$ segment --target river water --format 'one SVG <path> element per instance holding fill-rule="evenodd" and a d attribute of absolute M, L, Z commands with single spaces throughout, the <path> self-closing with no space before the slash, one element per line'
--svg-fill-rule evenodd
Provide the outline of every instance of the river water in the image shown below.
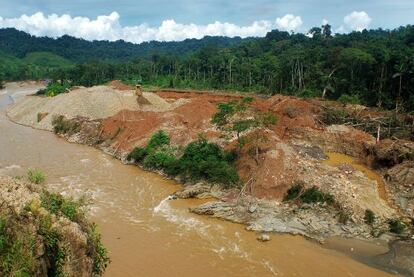
<path fill-rule="evenodd" d="M 15 84 L 9 84 L 6 91 L 0 92 L 0 173 L 12 176 L 24 175 L 29 168 L 41 169 L 47 176 L 47 188 L 75 197 L 86 196 L 91 202 L 89 214 L 91 219 L 98 224 L 112 261 L 106 272 L 105 276 L 228 276 L 388 276 L 389 274 L 362 263 L 346 254 L 352 248 L 358 249 L 362 259 L 384 252 L 384 247 L 362 244 L 351 241 L 339 244 L 332 243 L 330 247 L 342 250 L 338 251 L 324 247 L 298 236 L 280 235 L 272 235 L 270 242 L 262 243 L 257 241 L 254 233 L 245 231 L 243 226 L 188 213 L 188 207 L 201 202 L 196 200 L 167 200 L 168 195 L 179 189 L 178 185 L 155 174 L 143 171 L 136 167 L 124 165 L 119 161 L 93 148 L 81 145 L 71 144 L 49 132 L 37 130 L 11 123 L 5 115 L 5 108 L 12 103 L 12 96 L 18 97 L 36 89 L 35 86 L 22 88 Z"/>

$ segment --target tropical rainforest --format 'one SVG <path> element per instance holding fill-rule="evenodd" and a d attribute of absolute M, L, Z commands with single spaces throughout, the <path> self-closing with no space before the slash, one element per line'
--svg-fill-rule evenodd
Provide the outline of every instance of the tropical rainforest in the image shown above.
<path fill-rule="evenodd" d="M 279 93 L 304 97 L 321 97 L 356 104 L 408 111 L 414 111 L 414 26 L 410 25 L 392 30 L 377 29 L 345 34 L 333 34 L 329 25 L 312 28 L 307 34 L 293 33 L 276 30 L 269 32 L 264 38 L 248 38 L 206 37 L 200 40 L 190 39 L 180 42 L 148 42 L 140 44 L 134 44 L 123 41 L 88 41 L 68 36 L 58 38 L 36 37 L 14 29 L 0 29 L 0 80 L 42 79 L 47 78 L 75 85 L 93 86 L 115 79 L 120 79 L 128 83 L 168 88 L 186 88 L 212 90 L 227 90 L 258 93 L 271 95 Z"/>

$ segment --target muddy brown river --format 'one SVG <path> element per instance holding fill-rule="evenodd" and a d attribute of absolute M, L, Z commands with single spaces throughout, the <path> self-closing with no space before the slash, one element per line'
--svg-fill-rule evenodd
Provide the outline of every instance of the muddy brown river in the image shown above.
<path fill-rule="evenodd" d="M 25 94 L 35 90 L 35 87 L 23 88 L 11 83 L 6 90 L 0 91 L 0 173 L 12 176 L 24 175 L 29 168 L 41 169 L 47 176 L 47 187 L 63 194 L 78 197 L 84 195 L 91 199 L 90 218 L 98 224 L 112 261 L 107 270 L 105 276 L 255 276 L 389 276 L 390 274 L 368 265 L 370 256 L 383 253 L 388 249 L 381 246 L 353 241 L 333 240 L 324 247 L 298 236 L 280 235 L 271 235 L 271 241 L 265 243 L 257 242 L 256 234 L 244 230 L 243 226 L 188 213 L 188 207 L 201 202 L 193 200 L 166 200 L 169 195 L 179 188 L 177 184 L 152 173 L 145 172 L 134 166 L 127 166 L 98 150 L 90 147 L 69 143 L 49 132 L 37 130 L 11 123 L 5 115 L 5 110 L 13 101 L 11 96 L 18 98 Z"/>

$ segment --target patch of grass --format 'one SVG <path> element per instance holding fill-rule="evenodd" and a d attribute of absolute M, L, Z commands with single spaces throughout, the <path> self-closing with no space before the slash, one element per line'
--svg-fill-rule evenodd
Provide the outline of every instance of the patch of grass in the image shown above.
<path fill-rule="evenodd" d="M 81 216 L 83 216 L 82 205 L 83 207 L 83 201 L 72 201 L 74 200 L 64 198 L 62 195 L 45 191 L 43 191 L 41 195 L 41 206 L 50 212 L 57 215 L 62 214 L 67 218 L 72 221 L 78 221 Z"/>
<path fill-rule="evenodd" d="M 38 170 L 29 170 L 27 173 L 27 177 L 29 181 L 36 184 L 40 184 L 44 182 L 45 180 L 45 175 L 42 171 Z"/>
<path fill-rule="evenodd" d="M 375 214 L 372 210 L 368 209 L 365 212 L 364 220 L 366 224 L 371 225 L 373 225 L 375 222 L 376 218 Z"/>
<path fill-rule="evenodd" d="M 407 227 L 406 224 L 399 219 L 392 219 L 388 221 L 389 227 L 390 232 L 397 234 L 401 234 L 405 231 Z"/>

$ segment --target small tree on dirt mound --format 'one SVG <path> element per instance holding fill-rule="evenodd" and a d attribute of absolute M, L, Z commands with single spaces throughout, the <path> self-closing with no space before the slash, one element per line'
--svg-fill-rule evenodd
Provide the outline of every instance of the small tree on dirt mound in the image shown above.
<path fill-rule="evenodd" d="M 244 145 L 249 142 L 247 135 L 248 131 L 256 131 L 252 139 L 255 148 L 256 158 L 256 162 L 258 162 L 259 148 L 259 142 L 267 140 L 263 133 L 263 129 L 267 128 L 277 123 L 277 117 L 271 112 L 259 112 L 252 104 L 254 99 L 251 97 L 246 97 L 236 102 L 221 103 L 217 106 L 219 110 L 212 118 L 212 123 L 216 125 L 219 129 L 223 131 L 225 136 L 231 137 L 236 136 L 238 145 L 237 148 L 239 153 Z"/>

